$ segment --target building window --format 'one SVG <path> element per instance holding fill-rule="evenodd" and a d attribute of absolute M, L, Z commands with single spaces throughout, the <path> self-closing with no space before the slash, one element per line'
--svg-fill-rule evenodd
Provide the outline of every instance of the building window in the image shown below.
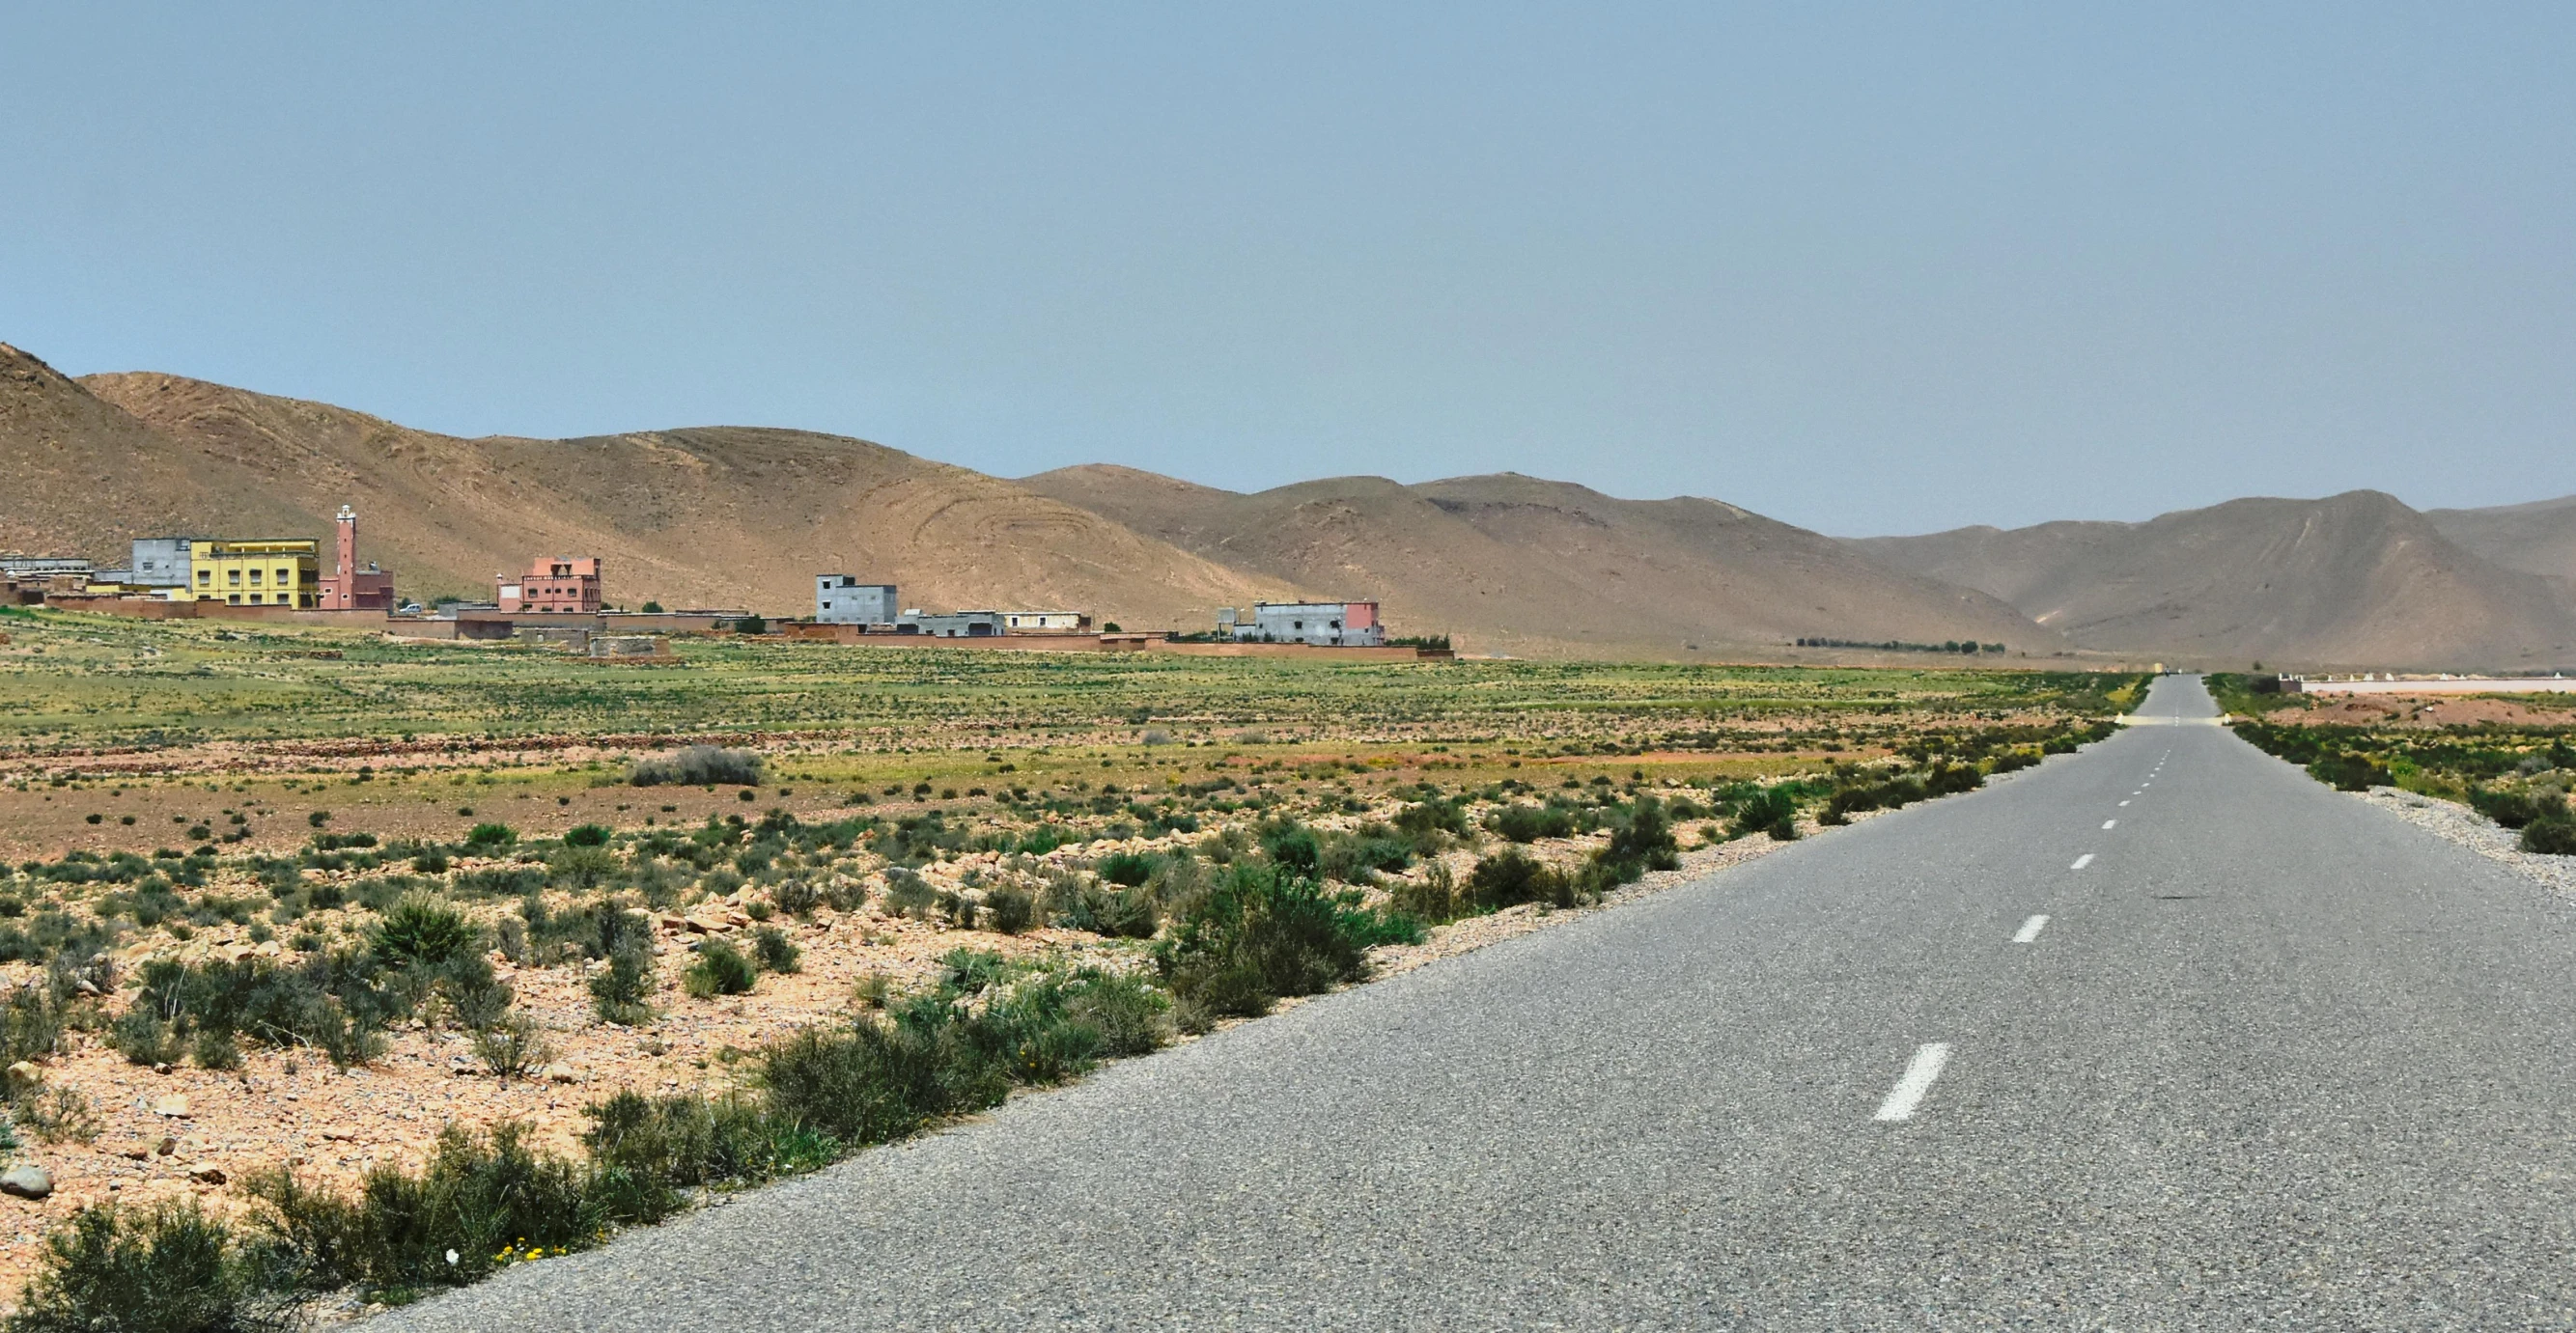
<path fill-rule="evenodd" d="M 239 593 L 232 593 L 227 596 L 227 604 L 237 605 L 241 605 L 241 597 Z"/>

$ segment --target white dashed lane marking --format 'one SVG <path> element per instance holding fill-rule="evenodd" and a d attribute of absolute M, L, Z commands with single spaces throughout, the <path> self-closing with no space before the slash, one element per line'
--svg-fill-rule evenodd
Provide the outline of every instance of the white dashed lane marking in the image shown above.
<path fill-rule="evenodd" d="M 2069 868 L 2078 871 L 2085 869 L 2095 858 L 2094 853 L 2086 853 L 2078 857 Z"/>
<path fill-rule="evenodd" d="M 2034 942 L 2050 920 L 2048 914 L 2034 914 L 2026 920 L 2012 938 L 2012 942 L 2018 944 L 2028 944 Z"/>
<path fill-rule="evenodd" d="M 1901 1122 L 1909 1120 L 1945 1066 L 1950 1052 L 1949 1043 L 1935 1042 L 1920 1046 L 1902 1075 L 1876 1112 L 1874 1119 L 1881 1122 Z"/>

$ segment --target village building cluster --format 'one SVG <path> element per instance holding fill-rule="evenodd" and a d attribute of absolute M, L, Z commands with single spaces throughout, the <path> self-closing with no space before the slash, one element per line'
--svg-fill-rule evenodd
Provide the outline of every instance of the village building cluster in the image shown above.
<path fill-rule="evenodd" d="M 338 511 L 327 573 L 321 541 L 310 537 L 245 538 L 173 535 L 136 538 L 123 568 L 100 568 L 80 557 L 0 555 L 0 596 L 11 602 L 161 617 L 203 615 L 268 618 L 366 614 L 398 636 L 474 640 L 519 639 L 605 658 L 668 661 L 671 655 L 636 636 L 700 633 L 782 633 L 804 639 L 1003 647 L 1269 651 L 1391 649 L 1377 601 L 1283 602 L 1216 609 L 1212 628 L 1201 630 L 1128 630 L 1070 609 L 926 609 L 902 606 L 897 585 L 844 573 L 816 574 L 811 618 L 775 624 L 747 609 L 667 609 L 648 601 L 640 612 L 611 606 L 604 559 L 589 555 L 542 555 L 517 572 L 495 574 L 489 603 L 442 598 L 431 609 L 400 600 L 392 571 L 358 559 L 358 516 L 345 504 Z M 1445 641 L 1435 641 L 1424 653 L 1445 657 Z"/>

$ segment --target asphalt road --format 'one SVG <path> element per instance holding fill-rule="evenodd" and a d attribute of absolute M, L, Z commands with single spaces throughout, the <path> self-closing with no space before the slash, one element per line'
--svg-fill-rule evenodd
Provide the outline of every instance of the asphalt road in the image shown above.
<path fill-rule="evenodd" d="M 2576 1325 L 2576 920 L 2535 886 L 2320 785 L 2204 722 L 2213 709 L 2195 681 L 2166 678 L 2143 713 L 2160 720 L 1976 794 L 1904 810 L 1689 887 L 1321 1001 L 1009 1106 L 984 1120 L 390 1315 L 375 1330 L 1724 1328 L 2517 1329 Z"/>

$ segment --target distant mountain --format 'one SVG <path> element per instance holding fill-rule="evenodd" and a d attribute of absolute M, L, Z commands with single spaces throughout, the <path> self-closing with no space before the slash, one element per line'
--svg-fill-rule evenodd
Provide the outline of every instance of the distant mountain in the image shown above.
<path fill-rule="evenodd" d="M 24 549 L 74 548 L 111 559 L 124 539 L 143 532 L 326 536 L 338 505 L 351 503 L 361 515 L 361 555 L 395 570 L 403 593 L 490 596 L 493 575 L 549 553 L 603 556 L 611 600 L 631 605 L 744 606 L 777 614 L 810 612 L 814 574 L 841 571 L 900 584 L 906 604 L 940 607 L 1080 607 L 1149 623 L 1207 623 L 1215 607 L 1288 592 L 1287 585 L 1244 576 L 1003 481 L 860 440 L 795 431 L 724 427 L 560 440 L 445 437 L 351 411 L 159 374 L 109 374 L 68 381 L 19 353 L 0 395 L 11 458 L 33 457 L 35 485 L 0 488 L 0 540 Z M 42 452 L 20 448 L 21 436 L 55 441 Z"/>
<path fill-rule="evenodd" d="M 2576 581 L 2576 496 L 2510 506 L 2472 509 L 2441 509 L 2425 511 L 2424 516 L 2447 540 L 2505 568 Z"/>
<path fill-rule="evenodd" d="M 1399 632 L 1449 632 L 1506 652 L 1676 653 L 1686 648 L 1777 648 L 1800 636 L 1928 642 L 1971 638 L 2049 653 L 2063 648 L 2056 638 L 1990 597 L 1883 567 L 1828 538 L 1704 498 L 1624 501 L 1575 485 L 1506 474 L 1406 485 L 1376 477 L 1342 477 L 1244 495 L 1121 467 L 1090 464 L 1023 478 L 1019 484 L 1232 568 L 1337 596 L 1379 599 Z"/>
<path fill-rule="evenodd" d="M 1501 473 L 1414 484 L 1343 476 L 1244 495 L 1105 464 L 1006 481 L 856 439 L 775 428 L 708 427 L 563 440 L 447 437 L 339 408 L 150 372 L 66 378 L 32 355 L 0 344 L 0 550 L 81 554 L 119 564 L 130 536 L 157 534 L 324 537 L 340 504 L 361 514 L 361 555 L 394 569 L 404 593 L 489 596 L 493 575 L 547 554 L 604 557 L 612 601 L 805 613 L 815 573 L 844 572 L 900 584 L 907 605 L 1084 610 L 1133 627 L 1207 627 L 1217 607 L 1295 596 L 1379 599 L 1397 633 L 1451 633 L 1468 647 L 1523 655 L 1673 656 L 1770 654 L 1799 639 L 2001 642 L 2038 657 L 2075 649 L 2184 661 L 2432 669 L 2576 665 L 2576 499 L 2426 515 L 2366 490 L 2319 500 L 2247 499 L 2130 524 L 2075 522 L 1840 542 L 1712 499 L 1621 500 L 1572 484 Z"/>
<path fill-rule="evenodd" d="M 2447 538 L 2434 521 L 2381 492 L 2355 491 L 2318 500 L 2245 499 L 2134 523 L 2054 523 L 2007 531 L 1982 526 L 1911 537 L 1856 539 L 1849 544 L 1886 564 L 1989 592 L 2085 648 L 2206 660 L 2259 659 L 2279 664 L 2434 669 L 2527 667 L 2576 661 L 2576 610 L 2565 584 L 2485 559 Z"/>

